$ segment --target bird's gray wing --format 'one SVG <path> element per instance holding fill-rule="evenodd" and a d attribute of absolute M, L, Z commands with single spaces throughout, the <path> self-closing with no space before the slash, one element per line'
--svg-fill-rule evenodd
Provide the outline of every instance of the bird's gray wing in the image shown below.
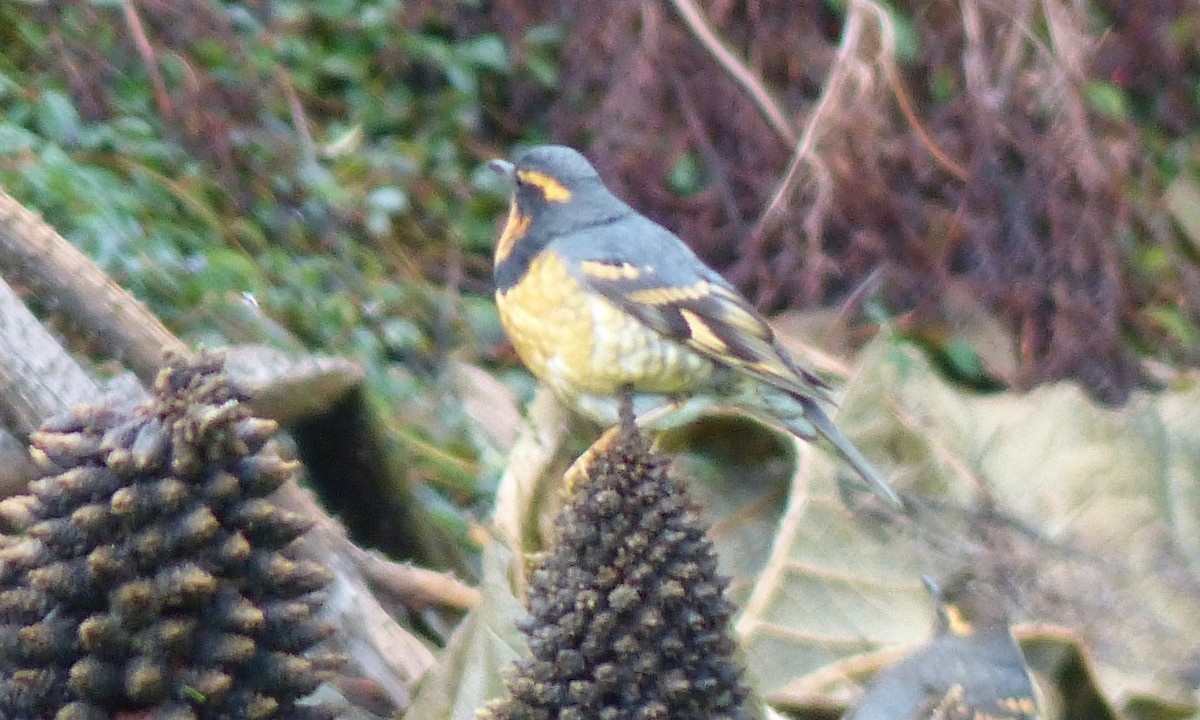
<path fill-rule="evenodd" d="M 667 338 L 684 344 L 714 361 L 744 371 L 786 391 L 821 400 L 829 400 L 828 386 L 817 376 L 797 366 L 775 339 L 774 333 L 761 314 L 722 277 L 702 263 L 677 237 L 650 221 L 633 214 L 604 226 L 601 231 L 584 231 L 555 243 L 572 261 L 578 281 Z"/>

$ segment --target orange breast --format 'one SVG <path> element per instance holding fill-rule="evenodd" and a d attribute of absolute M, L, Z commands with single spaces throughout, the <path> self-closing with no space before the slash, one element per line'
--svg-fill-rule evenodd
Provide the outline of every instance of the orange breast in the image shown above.
<path fill-rule="evenodd" d="M 681 394 L 703 385 L 715 369 L 711 362 L 677 342 L 667 340 L 602 297 L 583 293 L 558 256 L 549 251 L 536 257 L 520 282 L 496 296 L 501 322 L 519 356 L 533 374 L 562 397 L 569 398 L 582 394 L 615 395 L 628 385 L 643 393 Z"/>

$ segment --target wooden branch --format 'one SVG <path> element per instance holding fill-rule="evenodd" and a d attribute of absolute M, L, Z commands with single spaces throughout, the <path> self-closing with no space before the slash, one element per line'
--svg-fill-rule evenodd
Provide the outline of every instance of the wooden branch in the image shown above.
<path fill-rule="evenodd" d="M 150 385 L 162 364 L 165 351 L 187 354 L 187 347 L 127 291 L 109 279 L 101 269 L 42 220 L 0 189 L 0 271 L 8 278 L 16 277 L 46 300 L 53 310 L 61 313 L 86 329 L 101 351 L 116 357 L 132 370 L 145 385 Z"/>
<path fill-rule="evenodd" d="M 417 611 L 433 606 L 469 610 L 479 603 L 481 595 L 478 589 L 467 585 L 450 574 L 438 572 L 408 564 L 397 563 L 374 551 L 369 551 L 353 546 L 356 553 L 356 562 L 373 587 L 381 590 L 408 608 Z"/>
<path fill-rule="evenodd" d="M 99 387 L 63 350 L 7 283 L 0 280 L 0 416 L 7 427 L 22 437 L 26 436 L 48 418 L 59 413 L 84 399 L 100 397 Z"/>

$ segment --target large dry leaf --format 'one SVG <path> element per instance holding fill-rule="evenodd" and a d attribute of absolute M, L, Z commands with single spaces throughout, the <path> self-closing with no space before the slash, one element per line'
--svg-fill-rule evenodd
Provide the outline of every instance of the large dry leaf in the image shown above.
<path fill-rule="evenodd" d="M 504 674 L 519 658 L 527 654 L 524 638 L 516 625 L 525 614 L 524 608 L 513 594 L 509 575 L 513 555 L 501 542 L 493 541 L 484 550 L 482 600 L 456 629 L 446 648 L 440 653 L 437 664 L 422 679 L 411 707 L 405 715 L 406 720 L 475 720 L 477 710 L 488 700 L 502 695 Z"/>
<path fill-rule="evenodd" d="M 838 486 L 834 464 L 807 446 L 769 561 L 738 622 L 752 668 L 767 695 L 793 704 L 808 696 L 817 704 L 853 698 L 852 680 L 928 636 L 932 613 L 919 576 L 969 564 L 1005 579 L 1022 620 L 1062 628 L 1065 636 L 1077 638 L 1105 698 L 1117 709 L 1142 717 L 1185 717 L 1195 712 L 1193 680 L 1200 635 L 1200 584 L 1196 581 L 1200 391 L 1193 389 L 1156 395 L 1139 394 L 1120 410 L 1097 407 L 1073 384 L 1048 385 L 1028 394 L 972 395 L 944 383 L 917 349 L 883 339 L 866 352 L 859 374 L 852 380 L 837 421 L 913 500 L 907 513 L 893 513 Z"/>

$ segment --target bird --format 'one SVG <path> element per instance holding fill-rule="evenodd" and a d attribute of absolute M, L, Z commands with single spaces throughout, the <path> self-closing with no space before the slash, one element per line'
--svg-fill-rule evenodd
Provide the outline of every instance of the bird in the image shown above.
<path fill-rule="evenodd" d="M 874 680 L 857 706 L 843 716 L 844 720 L 1036 720 L 1041 716 L 1026 661 L 1011 632 L 1004 599 L 997 589 L 968 570 L 950 576 L 943 587 L 928 577 L 924 581 L 938 605 L 934 636 L 930 641 L 884 671 Z"/>
<path fill-rule="evenodd" d="M 897 508 L 902 502 L 887 480 L 835 426 L 820 404 L 834 402 L 828 384 L 786 352 L 763 315 L 719 273 L 705 265 L 679 237 L 629 206 L 608 189 L 591 163 L 572 147 L 542 144 L 488 164 L 512 185 L 508 215 L 494 247 L 493 272 L 496 305 L 503 329 L 523 364 L 565 404 L 607 426 L 617 423 L 619 397 L 631 395 L 640 426 L 655 430 L 682 425 L 714 407 L 730 407 L 806 441 L 823 436 L 878 495 Z"/>

